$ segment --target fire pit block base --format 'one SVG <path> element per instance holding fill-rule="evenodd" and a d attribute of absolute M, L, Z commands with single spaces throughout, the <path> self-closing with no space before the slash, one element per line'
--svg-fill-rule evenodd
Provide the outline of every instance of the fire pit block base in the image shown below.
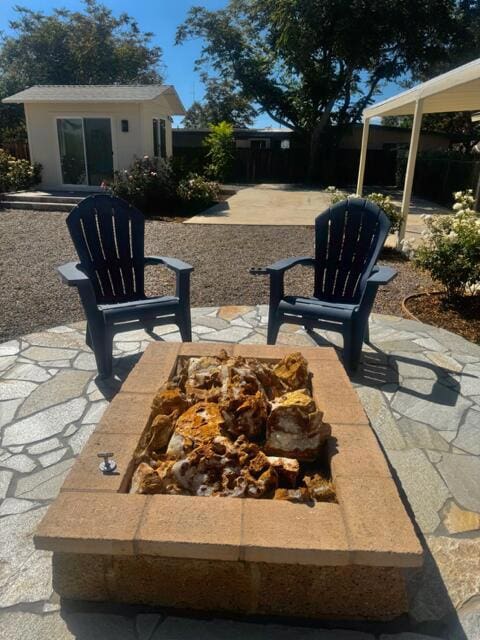
<path fill-rule="evenodd" d="M 53 553 L 53 585 L 56 592 L 64 598 L 97 601 L 109 601 L 224 613 L 312 618 L 372 619 L 381 620 L 393 619 L 407 611 L 407 601 L 402 568 L 353 565 L 345 566 L 315 566 L 193 559 L 152 556 L 126 556 Z"/>

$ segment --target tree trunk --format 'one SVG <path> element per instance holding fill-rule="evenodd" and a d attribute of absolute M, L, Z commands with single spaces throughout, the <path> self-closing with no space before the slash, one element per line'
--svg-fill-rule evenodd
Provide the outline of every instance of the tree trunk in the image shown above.
<path fill-rule="evenodd" d="M 324 174 L 325 164 L 325 154 L 321 144 L 325 127 L 324 123 L 319 123 L 314 128 L 310 136 L 308 169 L 307 174 L 308 182 L 315 182 L 322 178 L 322 174 Z"/>

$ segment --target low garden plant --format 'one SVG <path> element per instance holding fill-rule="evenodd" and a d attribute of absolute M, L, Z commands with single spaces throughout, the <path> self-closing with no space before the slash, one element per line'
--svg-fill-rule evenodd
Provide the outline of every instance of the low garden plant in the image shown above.
<path fill-rule="evenodd" d="M 12 156 L 2 149 L 0 149 L 0 192 L 7 191 L 16 191 L 29 189 L 39 183 L 41 178 L 41 165 L 37 163 L 32 165 L 27 159 L 18 159 Z"/>
<path fill-rule="evenodd" d="M 172 206 L 176 201 L 176 180 L 170 163 L 161 159 L 145 156 L 141 158 L 136 158 L 129 169 L 115 172 L 114 178 L 111 188 L 112 193 L 130 203 L 145 213 L 152 212 L 155 208 Z"/>
<path fill-rule="evenodd" d="M 373 193 L 363 196 L 368 200 L 373 202 L 379 206 L 387 215 L 391 222 L 390 233 L 394 233 L 399 230 L 402 218 L 400 210 L 393 202 L 391 196 L 380 193 Z M 329 186 L 326 190 L 331 196 L 331 202 L 334 204 L 351 196 L 345 192 L 341 191 L 334 186 Z"/>
<path fill-rule="evenodd" d="M 480 215 L 473 210 L 474 199 L 472 190 L 454 192 L 454 215 L 426 215 L 422 217 L 426 228 L 422 233 L 422 241 L 417 247 L 408 241 L 404 241 L 404 249 L 408 251 L 418 267 L 430 273 L 433 279 L 439 282 L 442 286 L 449 302 L 469 294 L 478 293 L 480 284 Z"/>
<path fill-rule="evenodd" d="M 217 182 L 211 181 L 196 173 L 193 173 L 180 181 L 178 185 L 177 192 L 178 196 L 182 202 L 195 206 L 205 206 L 217 200 L 220 194 L 220 187 Z"/>
<path fill-rule="evenodd" d="M 219 184 L 209 180 L 197 173 L 189 173 L 185 175 L 185 171 L 181 165 L 170 160 L 166 160 L 146 156 L 135 159 L 128 170 L 116 172 L 110 189 L 113 194 L 134 205 L 143 212 L 148 214 L 155 213 L 166 215 L 172 215 L 206 206 L 213 203 L 218 199 L 220 192 Z"/>

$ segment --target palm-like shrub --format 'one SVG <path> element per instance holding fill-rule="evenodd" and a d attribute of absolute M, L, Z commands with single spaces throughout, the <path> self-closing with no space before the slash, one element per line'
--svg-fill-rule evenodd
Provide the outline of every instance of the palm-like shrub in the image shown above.
<path fill-rule="evenodd" d="M 204 144 L 207 149 L 207 158 L 208 160 L 207 173 L 213 180 L 224 181 L 227 177 L 233 161 L 235 153 L 235 144 L 234 140 L 233 125 L 224 121 L 217 124 L 210 125 L 210 132 L 204 142 Z"/>

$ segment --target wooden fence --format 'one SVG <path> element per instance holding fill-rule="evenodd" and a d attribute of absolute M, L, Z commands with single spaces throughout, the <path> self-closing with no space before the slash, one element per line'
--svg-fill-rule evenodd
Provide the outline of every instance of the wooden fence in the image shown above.
<path fill-rule="evenodd" d="M 471 189 L 478 194 L 480 179 L 480 162 L 473 159 L 463 159 L 444 157 L 438 157 L 431 155 L 420 155 L 417 159 L 413 186 L 413 190 L 416 195 L 427 198 L 444 205 L 449 206 L 454 202 L 453 193 L 460 190 Z"/>
<path fill-rule="evenodd" d="M 308 150 L 300 147 L 294 147 L 289 149 L 252 149 L 240 148 L 236 149 L 234 161 L 228 180 L 237 183 L 259 183 L 266 182 L 289 183 L 301 183 L 306 181 L 308 173 Z M 373 150 L 368 153 L 365 177 L 365 185 L 394 185 L 396 169 L 396 152 L 381 150 Z M 329 177 L 322 180 L 340 186 L 356 184 L 359 160 L 359 150 L 339 149 L 329 169 Z M 195 171 L 201 170 L 205 162 L 205 150 L 200 148 L 173 147 L 174 156 L 181 163 Z"/>
<path fill-rule="evenodd" d="M 28 145 L 27 141 L 9 141 L 7 142 L 0 142 L 0 147 L 9 153 L 9 154 L 18 159 L 30 159 Z"/>

